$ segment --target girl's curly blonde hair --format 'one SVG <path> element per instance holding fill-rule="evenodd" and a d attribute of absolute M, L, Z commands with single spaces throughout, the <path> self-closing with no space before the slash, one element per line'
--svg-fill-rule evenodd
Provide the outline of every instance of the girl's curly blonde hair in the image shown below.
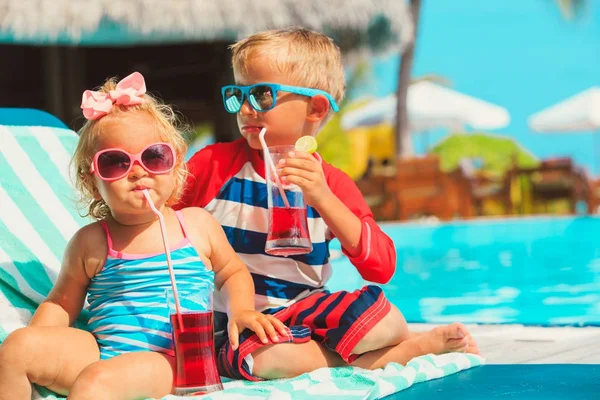
<path fill-rule="evenodd" d="M 82 216 L 90 216 L 98 220 L 104 219 L 110 214 L 110 210 L 104 200 L 95 198 L 96 189 L 94 180 L 89 171 L 95 154 L 99 136 L 102 131 L 101 126 L 109 120 L 113 121 L 118 118 L 125 118 L 131 113 L 143 111 L 149 114 L 155 121 L 162 140 L 169 143 L 174 147 L 177 159 L 173 171 L 175 178 L 175 188 L 166 204 L 171 205 L 175 204 L 182 194 L 187 176 L 187 172 L 184 159 L 187 149 L 187 145 L 184 136 L 188 130 L 188 126 L 183 123 L 171 106 L 163 103 L 157 98 L 145 92 L 142 96 L 143 100 L 142 104 L 125 106 L 113 104 L 111 111 L 107 115 L 95 120 L 88 120 L 78 132 L 80 137 L 75 151 L 71 161 L 71 169 L 75 186 L 78 190 L 79 195 L 78 202 L 82 210 L 87 210 Z M 114 77 L 109 79 L 99 88 L 99 92 L 106 93 L 115 89 L 117 85 L 117 79 Z"/>

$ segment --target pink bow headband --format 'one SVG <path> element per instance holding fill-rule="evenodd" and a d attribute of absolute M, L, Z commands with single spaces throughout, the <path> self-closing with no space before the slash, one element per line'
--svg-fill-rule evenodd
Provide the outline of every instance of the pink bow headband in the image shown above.
<path fill-rule="evenodd" d="M 81 109 L 85 118 L 89 120 L 96 120 L 111 112 L 113 105 L 123 105 L 128 106 L 141 104 L 143 101 L 142 95 L 146 93 L 146 85 L 143 77 L 140 72 L 135 72 L 120 80 L 115 89 L 107 93 L 89 90 L 85 90 L 82 97 Z"/>

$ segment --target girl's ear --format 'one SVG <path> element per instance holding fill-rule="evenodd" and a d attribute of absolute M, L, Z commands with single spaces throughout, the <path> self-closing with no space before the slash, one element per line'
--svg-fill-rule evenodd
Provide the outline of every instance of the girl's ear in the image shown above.
<path fill-rule="evenodd" d="M 311 122 L 317 122 L 322 120 L 326 118 L 329 112 L 329 100 L 325 96 L 321 95 L 316 95 L 311 97 L 308 104 L 307 117 Z"/>
<path fill-rule="evenodd" d="M 102 198 L 95 184 L 93 177 L 89 173 L 81 172 L 80 173 L 80 178 L 88 187 L 91 193 L 94 200 L 102 200 Z"/>
<path fill-rule="evenodd" d="M 96 200 L 102 200 L 102 198 L 96 186 L 94 184 L 93 189 L 93 198 Z"/>

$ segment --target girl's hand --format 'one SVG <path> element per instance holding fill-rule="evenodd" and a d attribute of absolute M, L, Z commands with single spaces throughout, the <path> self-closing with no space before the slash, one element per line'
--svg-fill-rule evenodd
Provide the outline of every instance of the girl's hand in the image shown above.
<path fill-rule="evenodd" d="M 285 336 L 287 332 L 286 326 L 280 321 L 271 315 L 263 314 L 257 311 L 245 310 L 233 315 L 229 318 L 228 327 L 229 339 L 234 351 L 239 347 L 239 336 L 242 331 L 247 328 L 255 332 L 262 343 L 268 343 L 270 338 L 272 342 L 278 342 L 279 338 L 278 333 Z"/>
<path fill-rule="evenodd" d="M 277 173 L 282 179 L 282 183 L 292 183 L 297 185 L 302 189 L 305 201 L 309 205 L 318 210 L 320 205 L 330 197 L 332 193 L 326 181 L 321 162 L 312 155 L 308 153 L 299 151 L 293 151 L 289 153 L 289 158 L 280 160 L 277 166 Z"/>

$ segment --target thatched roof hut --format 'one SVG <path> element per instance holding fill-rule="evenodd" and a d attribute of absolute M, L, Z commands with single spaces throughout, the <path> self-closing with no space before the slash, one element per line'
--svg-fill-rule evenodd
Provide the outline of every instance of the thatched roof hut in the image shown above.
<path fill-rule="evenodd" d="M 27 79 L 31 81 L 32 73 L 23 70 L 34 68 L 41 81 L 33 83 L 44 99 L 44 108 L 69 122 L 77 115 L 78 110 L 74 103 L 84 88 L 98 84 L 107 76 L 118 74 L 122 76 L 134 68 L 145 70 L 150 87 L 157 87 L 166 100 L 196 109 L 214 103 L 214 98 L 205 99 L 204 105 L 184 94 L 179 95 L 172 88 L 187 85 L 169 78 L 177 76 L 187 82 L 203 80 L 202 92 L 196 86 L 191 93 L 219 92 L 217 86 L 231 78 L 227 46 L 239 38 L 261 30 L 297 25 L 324 32 L 332 36 L 345 51 L 360 49 L 374 51 L 398 50 L 412 39 L 413 26 L 405 0 L 263 0 L 255 2 L 232 0 L 0 0 L 0 59 L 10 59 L 12 63 L 0 69 L 0 93 L 8 93 L 7 97 L 0 96 L 0 106 L 9 106 L 7 99 L 15 100 L 10 91 L 11 86 L 22 92 Z M 218 131 L 221 109 L 208 107 L 201 115 L 214 116 Z M 22 55 L 28 52 L 37 54 L 28 58 Z M 15 65 L 23 57 L 23 66 Z M 160 75 L 166 82 L 158 82 Z M 156 80 L 152 86 L 153 74 Z"/>
<path fill-rule="evenodd" d="M 236 0 L 54 0 L 0 0 L 0 32 L 4 32 L 4 41 L 11 37 L 14 42 L 27 43 L 52 43 L 81 45 L 96 44 L 101 37 L 94 40 L 94 36 L 112 32 L 119 27 L 122 38 L 107 34 L 104 45 L 127 43 L 135 38 L 142 42 L 164 42 L 233 40 L 261 30 L 298 25 L 332 34 L 336 32 L 361 32 L 366 36 L 380 34 L 376 29 L 369 33 L 369 28 L 379 23 L 389 27 L 389 32 L 400 45 L 412 39 L 412 25 L 405 0 L 264 0 L 253 2 L 243 2 Z"/>

